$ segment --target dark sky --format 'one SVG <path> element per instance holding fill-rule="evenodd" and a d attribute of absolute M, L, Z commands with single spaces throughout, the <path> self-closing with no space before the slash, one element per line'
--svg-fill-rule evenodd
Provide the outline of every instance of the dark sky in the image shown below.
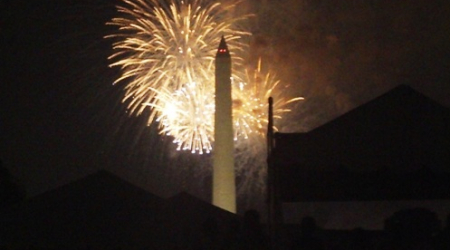
<path fill-rule="evenodd" d="M 111 41 L 102 38 L 114 29 L 103 24 L 116 15 L 114 1 L 102 0 L 7 1 L 0 1 L 1 40 L 0 135 L 0 158 L 31 196 L 63 184 L 104 167 L 157 194 L 165 196 L 187 186 L 205 197 L 209 196 L 208 178 L 192 170 L 198 159 L 166 153 L 173 149 L 170 139 L 157 136 L 154 128 L 145 126 L 145 118 L 128 117 L 121 102 L 121 87 L 111 85 L 119 71 L 108 67 L 107 56 L 111 54 Z M 379 95 L 398 84 L 408 84 L 446 106 L 450 106 L 450 19 L 450 4 L 446 1 L 408 0 L 404 1 L 370 0 L 336 1 L 332 0 L 268 1 L 249 0 L 244 3 L 246 8 L 258 15 L 247 24 L 254 34 L 250 51 L 252 60 L 259 57 L 276 65 L 275 70 L 284 82 L 291 85 L 294 94 L 305 96 L 307 100 L 297 107 L 281 128 L 287 131 L 307 131 Z M 195 185 L 189 184 L 189 179 L 195 179 Z"/>

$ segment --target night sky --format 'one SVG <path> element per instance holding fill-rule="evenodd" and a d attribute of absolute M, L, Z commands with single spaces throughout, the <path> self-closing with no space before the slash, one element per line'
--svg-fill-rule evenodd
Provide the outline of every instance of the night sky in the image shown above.
<path fill-rule="evenodd" d="M 170 139 L 158 136 L 155 128 L 145 126 L 145 117 L 129 117 L 121 101 L 121 85 L 111 85 L 119 74 L 118 69 L 109 69 L 107 57 L 111 54 L 111 41 L 103 38 L 115 29 L 104 24 L 116 15 L 114 4 L 118 1 L 96 0 L 68 0 L 12 1 L 2 0 L 0 4 L 1 50 L 2 63 L 0 93 L 0 158 L 20 184 L 24 186 L 30 197 L 104 168 L 160 196 L 169 196 L 185 187 L 205 199 L 210 195 L 208 178 L 194 170 L 196 165 L 205 160 L 173 153 L 174 146 Z M 283 82 L 291 85 L 290 95 L 303 95 L 307 100 L 297 106 L 281 126 L 283 132 L 308 131 L 383 93 L 398 84 L 407 84 L 444 105 L 450 108 L 450 3 L 446 1 L 409 0 L 405 1 L 371 0 L 336 1 L 332 0 L 276 1 L 244 0 L 244 8 L 258 15 L 246 24 L 254 35 L 251 42 L 249 66 L 259 57 L 271 64 Z"/>

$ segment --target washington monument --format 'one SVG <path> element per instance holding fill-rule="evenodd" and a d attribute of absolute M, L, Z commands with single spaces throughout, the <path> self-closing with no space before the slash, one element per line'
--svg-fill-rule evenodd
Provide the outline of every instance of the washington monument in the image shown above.
<path fill-rule="evenodd" d="M 215 59 L 215 104 L 214 141 L 215 139 L 213 154 L 213 187 L 212 196 L 213 205 L 229 211 L 236 214 L 236 194 L 234 164 L 234 149 L 232 121 L 231 70 L 231 58 L 224 37 L 222 36 Z"/>

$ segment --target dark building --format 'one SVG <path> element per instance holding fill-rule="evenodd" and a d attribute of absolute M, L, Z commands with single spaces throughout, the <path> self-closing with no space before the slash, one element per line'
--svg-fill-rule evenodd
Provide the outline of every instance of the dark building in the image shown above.
<path fill-rule="evenodd" d="M 328 219 L 322 224 L 327 224 L 331 221 L 342 220 L 341 224 L 345 223 L 346 219 L 338 217 L 347 213 L 354 213 L 353 217 L 364 216 L 364 209 L 372 209 L 381 213 L 380 223 L 393 210 L 413 206 L 436 207 L 440 213 L 450 213 L 450 147 L 450 110 L 405 85 L 400 85 L 390 91 L 307 133 L 277 133 L 274 137 L 274 147 L 272 153 L 273 167 L 276 171 L 279 200 L 284 203 L 285 215 L 289 216 L 297 210 L 301 209 L 324 215 Z M 303 205 L 295 209 L 294 203 Z M 336 210 L 333 215 L 329 215 L 331 210 Z"/>
<path fill-rule="evenodd" d="M 186 193 L 181 193 L 168 199 L 161 198 L 133 185 L 106 171 L 102 170 L 89 176 L 29 199 L 8 209 L 0 210 L 0 248 L 15 249 L 186 249 L 201 243 L 204 223 L 212 218 L 217 221 L 217 226 L 226 226 L 229 221 L 239 220 L 238 216 L 213 206 Z"/>

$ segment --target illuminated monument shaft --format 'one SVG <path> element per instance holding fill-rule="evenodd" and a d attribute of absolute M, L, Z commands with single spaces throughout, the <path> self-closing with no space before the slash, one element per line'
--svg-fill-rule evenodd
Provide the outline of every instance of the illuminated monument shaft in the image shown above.
<path fill-rule="evenodd" d="M 231 58 L 224 38 L 222 37 L 216 56 L 215 67 L 215 106 L 214 139 L 213 164 L 213 205 L 234 213 L 236 212 L 236 192 L 234 166 L 234 147 L 233 136 L 232 113 L 231 78 Z"/>

